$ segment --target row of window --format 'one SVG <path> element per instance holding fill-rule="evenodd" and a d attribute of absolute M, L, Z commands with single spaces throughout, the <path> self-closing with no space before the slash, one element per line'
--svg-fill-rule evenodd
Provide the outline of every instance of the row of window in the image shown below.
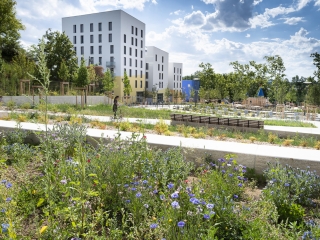
<path fill-rule="evenodd" d="M 84 44 L 84 37 L 82 34 L 80 37 L 80 44 Z M 98 42 L 101 43 L 102 43 L 102 34 L 99 34 L 98 37 Z M 90 43 L 94 43 L 94 35 L 90 35 Z M 73 44 L 77 44 L 77 36 L 73 36 Z M 108 41 L 111 42 L 112 42 L 112 34 L 109 34 L 108 37 Z"/>
<path fill-rule="evenodd" d="M 133 48 L 129 47 L 129 55 L 132 56 L 132 49 Z M 128 47 L 124 46 L 124 53 L 126 56 L 127 52 L 127 48 Z M 135 57 L 138 57 L 138 51 L 139 50 L 135 49 Z M 141 49 L 140 54 L 140 58 L 143 58 L 143 52 Z"/>
<path fill-rule="evenodd" d="M 138 46 L 138 39 L 137 38 L 131 37 L 131 45 L 133 46 L 135 46 L 133 45 Z M 126 33 L 125 35 L 124 33 L 124 43 L 127 43 Z M 140 40 L 140 47 L 143 48 L 143 40 Z"/>
<path fill-rule="evenodd" d="M 155 54 L 155 60 L 156 62 L 158 58 L 157 55 L 158 54 Z M 161 61 L 163 64 L 164 61 L 164 57 L 162 55 L 162 59 Z"/>
<path fill-rule="evenodd" d="M 114 52 L 114 45 L 110 45 L 110 54 L 113 54 Z M 80 48 L 80 54 L 83 55 L 84 55 L 84 48 L 82 45 Z M 94 54 L 94 46 L 90 46 L 90 54 Z M 102 54 L 102 46 L 98 46 L 98 53 L 101 54 Z M 77 47 L 74 47 L 74 50 L 77 55 Z"/>
<path fill-rule="evenodd" d="M 174 81 L 174 88 L 177 88 L 175 87 L 179 88 L 179 83 L 176 84 Z M 180 89 L 181 87 L 181 82 L 180 84 Z"/>
<path fill-rule="evenodd" d="M 177 69 L 177 73 L 179 74 L 180 73 L 181 74 L 181 68 L 179 69 L 178 67 Z M 174 66 L 174 73 L 176 73 L 176 68 Z"/>
<path fill-rule="evenodd" d="M 127 73 L 129 77 L 132 77 L 132 69 L 129 69 L 129 72 Z M 135 70 L 135 75 L 134 75 L 137 79 L 138 75 L 138 72 L 139 71 Z M 143 76 L 143 71 L 140 71 L 140 78 L 144 77 Z M 124 68 L 124 72 L 126 72 L 126 68 Z"/>
<path fill-rule="evenodd" d="M 134 35 L 138 36 L 138 28 L 133 26 L 131 26 L 131 34 L 136 34 Z M 143 38 L 143 31 L 141 28 L 141 38 Z"/>
<path fill-rule="evenodd" d="M 159 73 L 159 79 L 163 80 L 163 73 Z M 146 73 L 146 79 L 148 79 L 149 78 L 148 73 L 147 71 Z"/>
<path fill-rule="evenodd" d="M 90 23 L 90 32 L 94 32 L 94 24 L 92 23 Z M 84 31 L 84 24 L 80 24 L 80 33 L 83 33 Z M 108 30 L 111 31 L 112 31 L 112 22 L 108 22 Z M 100 23 L 102 22 L 98 23 L 98 31 L 102 31 L 102 23 Z M 73 25 L 73 33 L 77 33 L 77 25 Z"/>
<path fill-rule="evenodd" d="M 127 60 L 126 62 L 127 58 L 125 56 L 124 58 L 124 66 L 128 65 L 127 64 Z M 129 65 L 131 68 L 132 64 L 132 58 L 129 58 Z M 135 67 L 138 67 L 138 61 L 139 60 L 135 59 Z M 140 68 L 143 68 L 143 62 L 141 59 L 140 64 Z"/>
<path fill-rule="evenodd" d="M 179 81 L 180 80 L 181 82 L 181 76 L 177 76 L 177 80 Z M 176 80 L 176 76 L 174 74 L 174 80 Z M 180 78 L 180 79 L 179 80 L 179 78 Z"/>

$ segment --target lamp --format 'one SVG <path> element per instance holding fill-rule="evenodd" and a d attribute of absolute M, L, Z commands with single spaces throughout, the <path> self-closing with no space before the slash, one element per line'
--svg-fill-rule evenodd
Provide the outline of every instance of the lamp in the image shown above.
<path fill-rule="evenodd" d="M 304 117 L 306 114 L 306 103 L 307 91 L 306 92 L 304 103 Z M 308 80 L 306 80 L 306 81 L 302 83 L 306 84 L 306 91 L 307 89 L 308 91 L 308 87 L 312 82 Z"/>

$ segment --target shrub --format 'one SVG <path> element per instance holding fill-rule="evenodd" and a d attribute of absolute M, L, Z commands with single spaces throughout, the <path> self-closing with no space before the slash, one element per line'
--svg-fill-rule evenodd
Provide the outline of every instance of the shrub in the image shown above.
<path fill-rule="evenodd" d="M 314 147 L 315 148 L 318 150 L 320 150 L 320 141 L 317 141 Z"/>
<path fill-rule="evenodd" d="M 252 142 L 250 143 L 253 143 L 257 140 L 256 137 L 251 136 L 250 138 L 249 136 L 249 140 Z"/>
<path fill-rule="evenodd" d="M 272 144 L 274 144 L 276 141 L 278 137 L 274 134 L 270 133 L 269 132 L 268 138 L 268 142 Z"/>
<path fill-rule="evenodd" d="M 306 147 L 308 145 L 308 141 L 304 139 L 303 138 L 300 142 L 299 146 Z"/>
<path fill-rule="evenodd" d="M 154 131 L 155 129 L 156 133 L 161 135 L 167 131 L 168 131 L 169 128 L 167 124 L 162 120 L 159 121 L 159 123 L 158 121 L 154 127 Z"/>
<path fill-rule="evenodd" d="M 226 138 L 226 134 L 220 134 L 218 137 L 219 140 L 225 140 Z"/>
<path fill-rule="evenodd" d="M 207 135 L 211 137 L 214 136 L 214 130 L 216 129 L 212 128 L 209 128 L 207 132 Z"/>
<path fill-rule="evenodd" d="M 180 134 L 181 133 L 184 131 L 185 125 L 181 124 L 182 125 L 177 125 L 177 130 Z"/>
<path fill-rule="evenodd" d="M 31 109 L 31 103 L 27 102 L 25 102 L 21 104 L 20 107 L 22 109 L 26 109 L 24 110 Z"/>
<path fill-rule="evenodd" d="M 172 134 L 168 129 L 165 133 L 164 131 L 164 135 L 167 136 L 172 136 Z"/>
<path fill-rule="evenodd" d="M 120 122 L 119 127 L 120 131 L 128 131 L 132 128 L 132 124 L 131 123 L 127 121 L 122 121 L 124 122 Z"/>
<path fill-rule="evenodd" d="M 22 114 L 18 115 L 18 117 L 17 121 L 20 122 L 26 122 L 27 118 L 27 116 L 25 115 L 20 115 Z"/>
<path fill-rule="evenodd" d="M 291 146 L 293 141 L 295 140 L 292 139 L 288 139 L 284 140 L 285 141 L 281 144 L 284 146 Z"/>
<path fill-rule="evenodd" d="M 285 203 L 283 203 L 278 207 L 279 221 L 280 222 L 284 222 L 288 221 L 291 222 L 296 222 L 301 223 L 303 219 L 304 215 L 304 210 L 302 206 L 298 204 L 294 203 L 289 204 Z"/>
<path fill-rule="evenodd" d="M 16 106 L 16 103 L 14 101 L 10 100 L 11 101 L 8 101 L 6 105 L 9 110 L 14 110 Z"/>

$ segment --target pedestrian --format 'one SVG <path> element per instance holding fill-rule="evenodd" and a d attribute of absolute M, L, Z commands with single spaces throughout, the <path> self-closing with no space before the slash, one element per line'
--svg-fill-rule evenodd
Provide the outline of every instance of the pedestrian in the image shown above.
<path fill-rule="evenodd" d="M 119 96 L 116 96 L 114 99 L 113 107 L 114 117 L 115 119 L 116 117 L 116 116 L 118 108 L 118 100 Z"/>

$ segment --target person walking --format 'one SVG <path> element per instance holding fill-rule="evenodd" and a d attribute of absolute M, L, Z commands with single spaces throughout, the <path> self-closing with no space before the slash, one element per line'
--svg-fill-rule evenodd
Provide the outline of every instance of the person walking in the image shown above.
<path fill-rule="evenodd" d="M 119 96 L 116 96 L 114 99 L 113 107 L 114 117 L 115 118 L 116 118 L 118 107 L 118 100 Z"/>

